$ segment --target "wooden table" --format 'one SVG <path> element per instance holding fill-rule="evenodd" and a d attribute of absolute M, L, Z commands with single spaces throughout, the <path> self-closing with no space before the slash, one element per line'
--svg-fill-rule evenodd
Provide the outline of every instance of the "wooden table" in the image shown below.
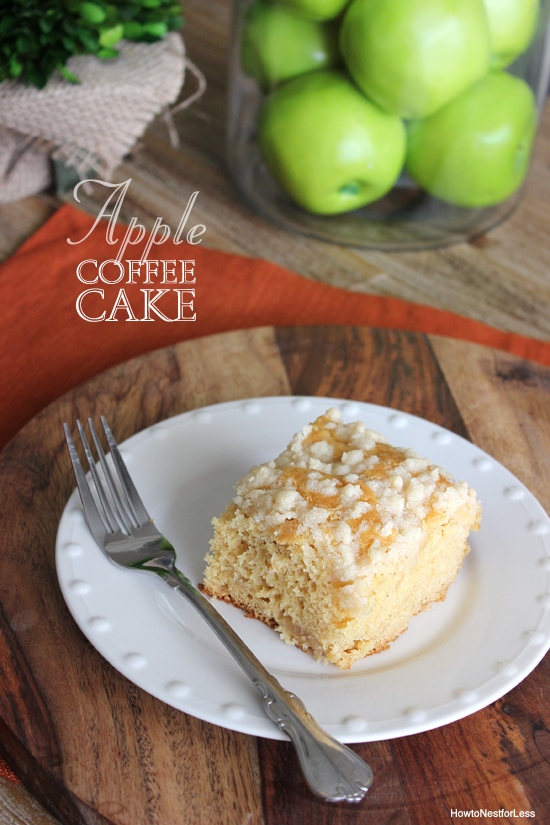
<path fill-rule="evenodd" d="M 230 732 L 177 711 L 132 684 L 105 661 L 86 640 L 66 610 L 55 576 L 54 551 L 57 522 L 75 482 L 62 440 L 62 421 L 105 413 L 120 440 L 168 416 L 207 404 L 261 395 L 327 395 L 377 403 L 419 415 L 469 438 L 502 462 L 550 509 L 550 415 L 549 410 L 550 370 L 483 347 L 449 339 L 367 328 L 311 327 L 240 331 L 185 342 L 116 367 L 62 397 L 26 426 L 0 455 L 0 530 L 7 540 L 0 561 L 3 595 L 0 622 L 0 659 L 9 664 L 0 700 L 0 731 L 3 746 L 33 792 L 53 809 L 64 825 L 182 825 L 249 823 L 253 825 L 300 825 L 304 823 L 348 825 L 375 817 L 379 825 L 426 825 L 447 821 L 451 810 L 534 810 L 541 821 L 550 807 L 550 717 L 548 656 L 523 682 L 481 711 L 438 729 L 390 740 L 352 745 L 370 763 L 375 775 L 374 786 L 360 805 L 325 804 L 307 792 L 291 744 Z M 540 561 L 548 565 L 550 549 L 543 535 L 540 541 Z M 541 565 L 541 594 L 548 588 L 548 573 Z"/>
<path fill-rule="evenodd" d="M 184 31 L 188 54 L 204 73 L 209 87 L 203 97 L 189 109 L 175 115 L 181 141 L 180 149 L 171 149 L 164 124 L 158 122 L 146 134 L 142 149 L 117 169 L 116 181 L 133 180 L 125 203 L 125 214 L 151 226 L 159 214 L 175 229 L 191 192 L 200 191 L 193 213 L 197 221 L 206 224 L 205 243 L 214 248 L 269 259 L 303 275 L 355 290 L 380 295 L 390 295 L 457 312 L 506 330 L 546 339 L 550 338 L 550 246 L 548 239 L 550 220 L 550 105 L 546 110 L 538 136 L 527 193 L 519 208 L 504 224 L 471 243 L 463 243 L 436 251 L 404 252 L 392 254 L 339 247 L 280 231 L 252 213 L 241 201 L 227 175 L 225 160 L 224 129 L 226 102 L 226 56 L 229 39 L 231 3 L 227 0 L 186 0 L 185 11 L 186 25 Z M 59 199 L 48 194 L 0 207 L 0 259 L 7 256 L 58 207 Z M 186 95 L 195 88 L 190 77 Z M 94 211 L 98 203 L 84 204 Z"/>

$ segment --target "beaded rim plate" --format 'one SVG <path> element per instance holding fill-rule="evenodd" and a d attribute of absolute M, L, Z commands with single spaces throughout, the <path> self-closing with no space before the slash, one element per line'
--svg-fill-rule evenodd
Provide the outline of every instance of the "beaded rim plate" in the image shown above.
<path fill-rule="evenodd" d="M 274 631 L 221 601 L 215 605 L 265 665 L 283 685 L 301 697 L 312 714 L 335 737 L 349 743 L 387 739 L 425 731 L 458 720 L 490 704 L 524 679 L 550 648 L 550 518 L 528 489 L 500 463 L 462 437 L 426 420 L 385 407 L 330 398 L 284 396 L 223 403 L 174 416 L 135 435 L 120 446 L 145 504 L 161 529 L 176 546 L 179 567 L 198 585 L 212 531 L 211 518 L 221 513 L 232 497 L 234 484 L 254 465 L 278 456 L 295 432 L 334 405 L 346 421 L 362 420 L 367 427 L 383 433 L 394 445 L 411 447 L 476 488 L 483 507 L 482 530 L 472 535 L 472 549 L 445 599 L 412 619 L 409 628 L 385 651 L 355 663 L 349 671 L 316 662 L 310 655 L 284 643 Z M 120 672 L 148 693 L 193 716 L 233 730 L 272 739 L 285 738 L 263 713 L 259 694 L 191 605 L 153 576 L 117 568 L 103 554 L 88 533 L 76 491 L 70 497 L 59 524 L 56 547 L 57 573 L 63 596 L 78 626 L 96 649 Z"/>

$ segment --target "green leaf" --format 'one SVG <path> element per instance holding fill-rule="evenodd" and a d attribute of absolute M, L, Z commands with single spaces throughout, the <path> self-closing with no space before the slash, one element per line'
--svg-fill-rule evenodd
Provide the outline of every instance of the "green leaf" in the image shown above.
<path fill-rule="evenodd" d="M 102 47 L 110 48 L 116 45 L 124 36 L 124 29 L 123 25 L 119 24 L 111 28 L 100 32 L 99 41 Z"/>
<path fill-rule="evenodd" d="M 130 21 L 124 24 L 124 37 L 131 40 L 135 40 L 140 38 L 143 32 L 143 28 L 141 24 L 135 21 Z"/>
<path fill-rule="evenodd" d="M 83 19 L 92 24 L 99 24 L 103 23 L 106 17 L 106 13 L 104 8 L 97 4 L 92 2 L 85 2 L 80 3 L 80 14 Z"/>
<path fill-rule="evenodd" d="M 96 52 L 99 47 L 99 41 L 97 35 L 86 29 L 82 27 L 77 29 L 76 34 L 77 37 L 87 51 L 92 54 Z"/>
<path fill-rule="evenodd" d="M 25 33 L 18 36 L 16 40 L 16 46 L 18 53 L 24 54 L 27 52 L 33 51 L 38 44 L 34 37 L 29 34 Z"/>
<path fill-rule="evenodd" d="M 53 23 L 51 19 L 46 16 L 39 18 L 38 23 L 39 27 L 43 34 L 47 35 L 51 32 L 53 27 Z"/>
<path fill-rule="evenodd" d="M 70 82 L 74 84 L 80 84 L 81 82 L 78 77 L 77 77 L 64 66 L 61 65 L 57 67 L 62 76 Z"/>
<path fill-rule="evenodd" d="M 106 16 L 102 26 L 98 28 L 109 28 L 119 23 L 120 21 L 120 16 L 117 9 L 111 6 L 106 6 Z"/>
<path fill-rule="evenodd" d="M 162 22 L 152 22 L 146 24 L 143 28 L 144 32 L 154 37 L 162 38 L 166 34 L 168 30 L 166 23 Z"/>
<path fill-rule="evenodd" d="M 111 48 L 101 48 L 97 53 L 97 57 L 104 59 L 109 59 L 118 57 L 119 53 L 117 49 Z"/>
<path fill-rule="evenodd" d="M 16 56 L 13 56 L 10 61 L 9 66 L 10 74 L 13 78 L 17 78 L 22 74 L 23 67 L 21 63 Z"/>

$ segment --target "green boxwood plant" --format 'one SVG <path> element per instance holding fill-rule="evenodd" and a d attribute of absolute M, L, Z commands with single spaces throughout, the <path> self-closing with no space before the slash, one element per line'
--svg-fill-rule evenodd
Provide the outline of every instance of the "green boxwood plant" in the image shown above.
<path fill-rule="evenodd" d="M 167 32 L 179 30 L 183 24 L 181 4 L 174 0 L 12 0 L 9 10 L 0 11 L 0 82 L 11 78 L 42 89 L 52 74 L 58 69 L 69 81 L 78 82 L 78 78 L 65 67 L 69 58 L 90 53 L 104 60 L 118 56 L 117 44 L 122 40 L 153 42 L 162 38 Z"/>

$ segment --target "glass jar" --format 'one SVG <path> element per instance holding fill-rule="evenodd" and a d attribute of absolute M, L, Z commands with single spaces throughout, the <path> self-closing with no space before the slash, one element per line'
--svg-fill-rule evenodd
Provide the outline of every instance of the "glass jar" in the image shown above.
<path fill-rule="evenodd" d="M 441 18 L 441 8 L 450 8 L 447 0 L 322 0 L 235 0 L 229 75 L 228 126 L 228 166 L 234 182 L 252 209 L 279 227 L 331 242 L 386 251 L 437 247 L 481 235 L 506 218 L 517 204 L 524 188 L 536 126 L 547 97 L 550 72 L 550 0 L 456 0 L 452 24 L 459 27 L 445 47 L 445 21 L 422 23 L 426 5 Z M 518 42 L 504 45 L 508 56 L 496 57 L 497 23 L 502 26 L 507 6 L 525 16 L 536 5 L 536 20 L 516 19 L 502 35 Z M 312 20 L 316 10 L 332 7 L 330 20 Z M 378 20 L 374 7 L 386 8 L 386 19 Z M 440 36 L 443 44 L 430 55 L 431 44 Z M 496 19 L 491 25 L 489 6 L 495 6 Z M 428 68 L 419 70 L 414 63 L 425 59 Z M 322 186 L 336 190 L 325 198 Z M 369 174 L 377 180 L 369 193 Z M 376 38 L 377 25 L 385 36 Z M 442 68 L 449 54 L 449 69 Z"/>

